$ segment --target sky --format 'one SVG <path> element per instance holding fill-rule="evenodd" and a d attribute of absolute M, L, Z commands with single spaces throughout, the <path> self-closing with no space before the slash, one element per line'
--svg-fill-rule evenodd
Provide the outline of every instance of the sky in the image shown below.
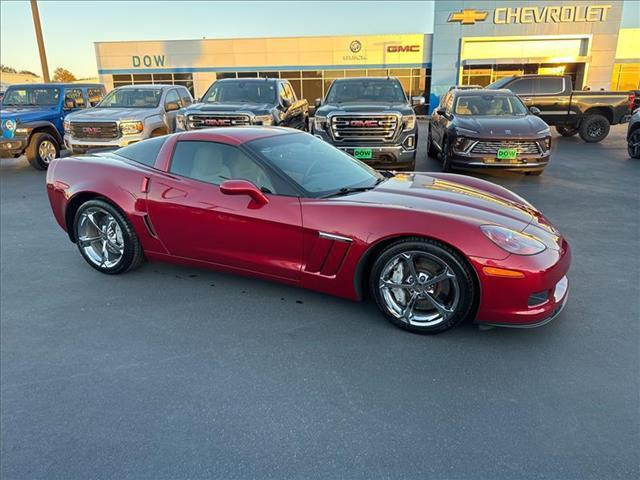
<path fill-rule="evenodd" d="M 51 1 L 39 0 L 39 8 L 50 73 L 60 66 L 67 68 L 78 78 L 96 77 L 97 71 L 93 42 L 125 40 L 158 40 L 215 38 L 402 33 L 431 33 L 433 29 L 433 1 L 394 1 L 377 3 L 353 1 L 258 2 L 152 1 L 107 2 L 95 1 Z M 0 0 L 0 63 L 21 70 L 28 70 L 40 75 L 41 71 L 29 1 L 17 0 Z"/>

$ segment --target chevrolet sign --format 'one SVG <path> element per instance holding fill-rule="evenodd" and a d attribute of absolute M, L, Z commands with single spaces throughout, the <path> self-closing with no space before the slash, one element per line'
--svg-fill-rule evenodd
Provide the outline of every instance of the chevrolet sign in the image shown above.
<path fill-rule="evenodd" d="M 608 11 L 613 7 L 609 4 L 601 4 L 601 5 L 573 6 L 515 7 L 500 7 L 495 9 L 493 13 L 493 24 L 522 24 L 545 23 L 571 23 L 594 22 L 603 22 L 607 20 Z M 488 17 L 489 12 L 470 9 L 464 9 L 457 12 L 451 12 L 447 22 L 459 22 L 463 25 L 471 25 L 484 20 Z"/>

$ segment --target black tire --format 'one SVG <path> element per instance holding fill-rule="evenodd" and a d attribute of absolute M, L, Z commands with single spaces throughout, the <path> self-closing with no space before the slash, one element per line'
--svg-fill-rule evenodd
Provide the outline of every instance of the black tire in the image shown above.
<path fill-rule="evenodd" d="M 523 172 L 528 176 L 541 176 L 544 170 L 542 169 L 539 170 Z"/>
<path fill-rule="evenodd" d="M 138 268 L 144 261 L 144 255 L 141 245 L 133 228 L 130 223 L 122 213 L 112 205 L 104 200 L 94 199 L 83 203 L 78 209 L 75 214 L 73 226 L 77 246 L 82 256 L 89 265 L 102 273 L 109 274 L 120 274 Z M 116 265 L 109 267 L 96 265 L 85 251 L 79 240 L 80 236 L 79 232 L 80 220 L 84 212 L 89 209 L 100 209 L 107 212 L 118 224 L 121 230 L 124 247 L 122 257 Z"/>
<path fill-rule="evenodd" d="M 441 156 L 442 166 L 442 172 L 451 172 L 452 170 L 451 160 L 450 156 L 449 147 L 446 137 L 443 141 Z"/>
<path fill-rule="evenodd" d="M 378 307 L 386 318 L 392 323 L 400 328 L 414 333 L 425 334 L 437 334 L 453 328 L 474 314 L 474 305 L 478 294 L 473 279 L 473 272 L 467 261 L 458 253 L 449 247 L 437 241 L 415 237 L 398 240 L 382 251 L 372 266 L 369 278 L 369 289 Z M 385 302 L 379 286 L 384 267 L 395 257 L 405 252 L 416 252 L 414 251 L 424 252 L 441 260 L 455 275 L 460 290 L 457 305 L 449 317 L 440 319 L 440 323 L 427 326 L 421 326 L 408 323 L 393 315 Z"/>
<path fill-rule="evenodd" d="M 561 135 L 565 137 L 571 137 L 577 134 L 578 132 L 578 128 L 574 127 L 564 126 L 556 126 L 555 128 L 557 132 Z"/>
<path fill-rule="evenodd" d="M 60 146 L 56 139 L 50 134 L 43 132 L 36 132 L 31 137 L 25 152 L 27 159 L 32 167 L 38 170 L 46 170 L 52 158 L 47 159 L 46 157 L 41 156 L 41 146 L 45 145 L 51 145 L 55 151 L 55 155 L 53 158 L 60 158 Z"/>
<path fill-rule="evenodd" d="M 640 158 L 640 128 L 636 128 L 629 137 L 628 142 L 628 153 L 630 157 L 636 159 Z"/>
<path fill-rule="evenodd" d="M 432 140 L 431 131 L 430 127 L 429 126 L 429 131 L 427 137 L 427 153 L 429 157 L 433 158 L 437 158 L 438 154 L 438 151 L 434 145 Z"/>
<path fill-rule="evenodd" d="M 582 121 L 579 128 L 579 135 L 582 140 L 589 143 L 596 143 L 601 141 L 608 136 L 610 125 L 608 119 L 602 115 L 596 114 L 589 114 Z"/>

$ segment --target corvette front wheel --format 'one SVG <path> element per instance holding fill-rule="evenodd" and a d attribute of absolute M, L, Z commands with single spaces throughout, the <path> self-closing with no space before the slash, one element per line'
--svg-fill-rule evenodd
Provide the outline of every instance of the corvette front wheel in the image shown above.
<path fill-rule="evenodd" d="M 471 314 L 476 294 L 471 269 L 459 254 L 445 245 L 432 240 L 411 238 L 396 242 L 383 251 L 374 263 L 370 277 L 370 288 L 378 306 L 389 321 L 399 327 L 416 333 L 429 334 L 441 333 L 457 325 Z"/>

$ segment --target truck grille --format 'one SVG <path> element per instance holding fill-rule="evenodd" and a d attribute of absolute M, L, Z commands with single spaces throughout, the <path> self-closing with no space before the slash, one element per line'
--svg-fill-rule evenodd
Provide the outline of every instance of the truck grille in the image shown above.
<path fill-rule="evenodd" d="M 119 132 L 117 122 L 71 122 L 70 125 L 72 137 L 83 139 L 111 139 L 119 137 L 120 133 Z"/>
<path fill-rule="evenodd" d="M 246 114 L 219 114 L 194 114 L 188 115 L 187 126 L 189 130 L 198 129 L 217 127 L 242 126 L 251 124 L 251 117 Z"/>
<path fill-rule="evenodd" d="M 394 139 L 400 122 L 397 115 L 337 115 L 330 118 L 330 127 L 333 138 L 338 141 L 345 140 L 357 140 L 390 141 Z"/>
<path fill-rule="evenodd" d="M 471 153 L 478 154 L 486 154 L 497 155 L 499 149 L 516 148 L 519 154 L 539 154 L 540 152 L 537 141 L 527 141 L 529 140 L 517 141 L 510 140 L 508 141 L 479 141 L 471 148 Z"/>

